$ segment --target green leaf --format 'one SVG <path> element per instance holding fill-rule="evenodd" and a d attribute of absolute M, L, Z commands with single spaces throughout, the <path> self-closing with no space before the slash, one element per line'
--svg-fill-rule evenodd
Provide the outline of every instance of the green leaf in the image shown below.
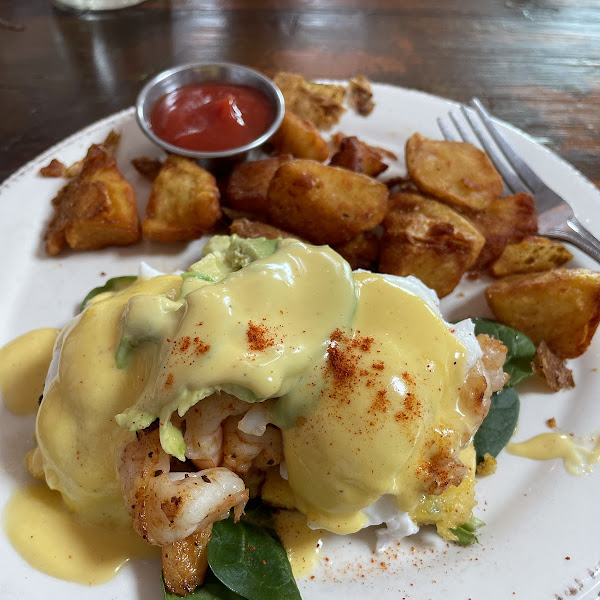
<path fill-rule="evenodd" d="M 121 276 L 119 277 L 111 278 L 102 286 L 92 289 L 83 300 L 80 306 L 80 312 L 84 310 L 90 300 L 101 293 L 113 291 L 117 292 L 127 288 L 131 283 L 137 279 L 137 276 Z"/>
<path fill-rule="evenodd" d="M 208 570 L 206 574 L 205 582 L 192 593 L 185 596 L 185 600 L 245 600 L 240 596 L 228 588 L 222 583 Z M 163 576 L 161 576 L 162 587 L 165 600 L 182 600 L 182 597 L 171 593 L 166 589 Z"/>
<path fill-rule="evenodd" d="M 503 342 L 508 351 L 504 366 L 504 371 L 509 374 L 510 378 L 507 385 L 513 386 L 524 379 L 528 377 L 533 373 L 531 365 L 536 349 L 535 345 L 526 335 L 515 329 L 501 324 L 489 319 L 479 318 L 472 318 L 475 325 L 475 334 L 486 334 Z"/>
<path fill-rule="evenodd" d="M 208 545 L 208 562 L 215 576 L 230 589 L 249 600 L 297 600 L 301 599 L 285 550 L 279 541 L 273 538 L 266 528 L 241 521 L 235 524 L 231 518 L 214 524 L 212 537 Z"/>
<path fill-rule="evenodd" d="M 463 546 L 467 546 L 479 541 L 475 533 L 475 531 L 486 523 L 473 516 L 469 522 L 450 530 L 457 538 L 457 543 Z"/>
<path fill-rule="evenodd" d="M 518 420 L 520 405 L 518 394 L 513 387 L 507 387 L 492 395 L 490 409 L 487 415 L 474 437 L 474 445 L 476 452 L 476 459 L 478 463 L 483 461 L 486 453 L 496 457 L 512 437 Z"/>

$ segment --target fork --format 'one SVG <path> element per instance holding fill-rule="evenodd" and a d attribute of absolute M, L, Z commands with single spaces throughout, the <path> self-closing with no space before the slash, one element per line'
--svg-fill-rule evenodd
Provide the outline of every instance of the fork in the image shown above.
<path fill-rule="evenodd" d="M 449 141 L 466 141 L 483 147 L 492 162 L 503 178 L 505 188 L 510 194 L 527 193 L 534 196 L 538 213 L 538 233 L 543 236 L 571 243 L 598 262 L 600 262 L 600 241 L 577 220 L 570 204 L 545 184 L 511 146 L 493 121 L 490 115 L 479 99 L 474 98 L 470 101 L 474 109 L 469 109 L 464 105 L 459 106 L 465 120 L 459 119 L 454 111 L 450 111 L 448 115 L 460 137 L 456 136 L 445 121 L 438 117 L 437 122 L 444 138 Z"/>

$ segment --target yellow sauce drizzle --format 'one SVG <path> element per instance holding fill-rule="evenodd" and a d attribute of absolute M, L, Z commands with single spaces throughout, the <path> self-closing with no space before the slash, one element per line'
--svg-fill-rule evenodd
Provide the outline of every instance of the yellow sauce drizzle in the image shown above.
<path fill-rule="evenodd" d="M 293 573 L 296 578 L 304 576 L 313 571 L 317 564 L 324 531 L 319 529 L 313 530 L 307 527 L 306 517 L 297 511 L 289 510 L 282 510 L 275 515 L 275 527 L 278 535 L 285 549 L 292 568 Z"/>
<path fill-rule="evenodd" d="M 28 332 L 12 341 L 0 349 L 0 394 L 8 410 L 17 415 L 33 414 L 37 411 L 39 398 L 42 393 L 47 372 L 51 361 L 53 349 L 59 330 L 54 328 L 43 328 Z"/>
<path fill-rule="evenodd" d="M 600 429 L 588 436 L 578 437 L 557 433 L 543 433 L 521 443 L 509 443 L 505 449 L 511 454 L 535 460 L 549 460 L 558 458 L 563 459 L 566 470 L 573 475 L 582 475 L 590 473 L 594 465 L 600 462 Z"/>
<path fill-rule="evenodd" d="M 4 524 L 7 535 L 13 546 L 32 567 L 54 577 L 87 585 L 97 585 L 112 579 L 125 563 L 134 558 L 159 557 L 159 550 L 147 544 L 130 528 L 117 529 L 111 526 L 94 524 L 80 519 L 66 507 L 59 493 L 41 485 L 34 484 L 17 489 L 4 510 Z"/>

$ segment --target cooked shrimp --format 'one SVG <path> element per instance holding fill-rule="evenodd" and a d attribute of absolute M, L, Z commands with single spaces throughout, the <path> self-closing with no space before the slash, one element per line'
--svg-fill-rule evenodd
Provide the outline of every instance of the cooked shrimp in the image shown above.
<path fill-rule="evenodd" d="M 227 467 L 236 473 L 243 474 L 247 473 L 256 458 L 256 466 L 262 469 L 279 464 L 282 459 L 282 443 L 281 430 L 269 424 L 262 435 L 255 435 L 242 432 L 238 427 L 239 420 L 237 416 L 230 416 L 223 424 L 223 466 Z"/>
<path fill-rule="evenodd" d="M 221 465 L 222 457 L 223 434 L 221 424 L 226 418 L 232 415 L 240 415 L 246 413 L 252 405 L 226 393 L 220 392 L 203 399 L 187 411 L 184 417 L 186 424 L 184 439 L 186 446 L 185 456 L 193 461 L 196 467 L 202 469 L 215 467 Z"/>
<path fill-rule="evenodd" d="M 157 431 L 153 431 L 126 446 L 122 454 L 119 467 L 122 491 L 135 529 L 145 540 L 154 545 L 163 546 L 186 538 L 195 532 L 204 529 L 214 522 L 225 518 L 233 507 L 237 517 L 242 512 L 249 495 L 241 478 L 226 468 L 212 468 L 193 473 L 169 473 L 169 457 L 161 448 Z"/>

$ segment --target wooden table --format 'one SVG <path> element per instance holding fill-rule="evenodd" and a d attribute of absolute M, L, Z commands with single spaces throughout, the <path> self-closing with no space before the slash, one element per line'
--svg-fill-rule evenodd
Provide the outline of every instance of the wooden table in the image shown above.
<path fill-rule="evenodd" d="M 52 9 L 50 0 L 2 0 L 0 8 L 0 181 L 51 145 L 89 123 L 131 105 L 145 80 L 162 69 L 183 62 L 223 60 L 247 64 L 271 75 L 279 70 L 296 71 L 310 77 L 346 78 L 361 73 L 373 80 L 414 88 L 461 101 L 478 94 L 496 114 L 546 143 L 591 179 L 600 185 L 600 6 L 597 0 L 403 0 L 149 0 L 137 7 L 82 17 Z"/>

